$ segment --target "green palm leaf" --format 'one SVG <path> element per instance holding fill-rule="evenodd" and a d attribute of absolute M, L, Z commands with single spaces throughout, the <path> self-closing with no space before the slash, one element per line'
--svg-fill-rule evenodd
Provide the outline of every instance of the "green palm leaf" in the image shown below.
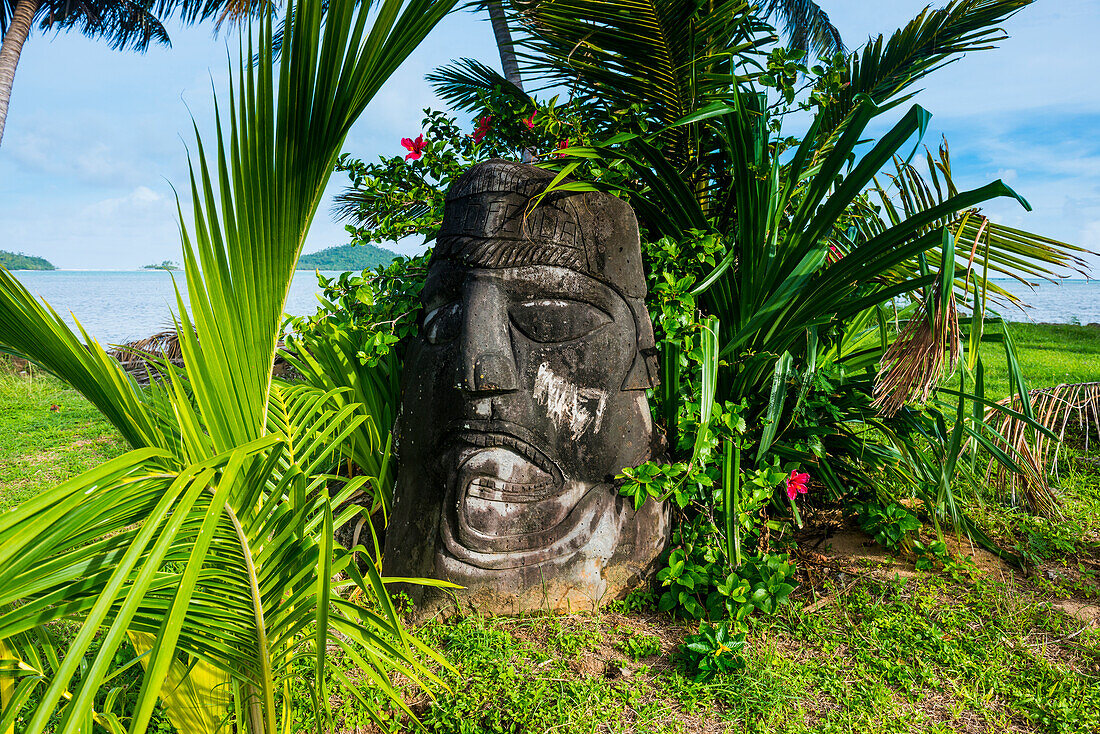
<path fill-rule="evenodd" d="M 952 0 L 944 8 L 933 10 L 930 5 L 904 27 L 894 32 L 887 41 L 881 34 L 850 55 L 842 80 L 844 84 L 825 114 L 818 132 L 821 137 L 831 137 L 856 108 L 860 95 L 867 95 L 879 105 L 891 107 L 906 103 L 917 91 L 910 88 L 917 82 L 938 69 L 961 58 L 964 53 L 992 48 L 1008 36 L 997 26 L 1035 0 Z"/>
<path fill-rule="evenodd" d="M 61 659 L 25 670 L 16 683 L 25 693 L 27 732 L 39 734 L 63 702 L 59 732 L 77 731 L 92 712 L 96 693 L 111 674 L 115 653 L 131 632 L 155 637 L 129 729 L 144 732 L 156 702 L 181 653 L 229 675 L 234 683 L 237 730 L 271 732 L 292 718 L 292 699 L 284 694 L 308 629 L 319 682 L 327 668 L 326 647 L 338 635 L 347 657 L 386 694 L 400 698 L 387 679 L 394 670 L 416 682 L 436 680 L 420 660 L 433 655 L 403 632 L 373 563 L 360 572 L 350 551 L 333 546 L 332 527 L 359 508 L 348 507 L 339 519 L 331 511 L 362 490 L 367 476 L 345 481 L 328 474 L 351 438 L 374 419 L 340 387 L 322 389 L 273 383 L 271 373 L 285 301 L 298 256 L 347 132 L 385 80 L 451 7 L 454 0 L 385 0 L 375 8 L 350 0 L 330 0 L 322 18 L 322 0 L 302 0 L 289 15 L 277 69 L 272 58 L 271 18 L 260 25 L 258 58 L 250 44 L 241 49 L 238 71 L 212 147 L 199 138 L 190 170 L 195 219 L 184 227 L 184 253 L 192 315 L 178 298 L 183 369 L 161 363 L 162 385 L 142 392 L 87 334 L 83 344 L 56 315 L 40 306 L 5 272 L 0 274 L 0 344 L 46 366 L 90 397 L 137 449 L 54 489 L 0 518 L 0 577 L 0 640 L 22 660 L 35 655 L 28 637 L 56 619 L 80 620 L 82 625 Z M 313 715 L 320 728 L 327 724 L 327 696 L 319 695 Z M 343 570 L 352 581 L 338 585 L 331 579 Z M 348 601 L 352 591 L 369 605 Z"/>
<path fill-rule="evenodd" d="M 838 29 L 832 24 L 824 10 L 813 0 L 762 0 L 760 7 L 769 17 L 778 18 L 781 22 L 790 47 L 807 52 L 812 52 L 821 58 L 827 58 L 839 53 L 845 53 L 845 46 Z"/>
<path fill-rule="evenodd" d="M 1090 252 L 1086 249 L 1037 234 L 1005 226 L 991 220 L 975 207 L 940 217 L 931 226 L 944 227 L 951 231 L 957 261 L 954 265 L 953 281 L 958 300 L 965 303 L 978 287 L 977 304 L 973 306 L 984 313 L 985 305 L 982 293 L 1000 303 L 1023 306 L 1020 297 L 988 279 L 997 275 L 1014 278 L 1021 283 L 1029 283 L 1029 278 L 1054 279 L 1066 276 L 1069 269 L 1086 274 L 1087 265 L 1082 256 Z M 880 210 L 859 218 L 859 225 L 869 237 L 896 223 L 932 209 L 959 192 L 953 180 L 948 145 L 944 139 L 935 158 L 926 150 L 925 162 L 927 173 L 922 173 L 915 165 L 894 159 L 895 172 L 888 175 L 888 183 L 875 182 L 873 189 L 881 205 Z M 916 262 L 898 270 L 897 278 L 913 277 L 917 270 Z M 940 248 L 928 252 L 929 264 L 938 268 L 942 258 Z"/>
<path fill-rule="evenodd" d="M 685 165 L 690 154 L 690 130 L 671 126 L 711 101 L 711 94 L 759 71 L 751 65 L 761 46 L 774 39 L 768 26 L 757 18 L 749 3 L 737 0 L 702 3 L 692 0 L 540 0 L 530 3 L 516 3 L 516 21 L 526 34 L 520 41 L 519 57 L 526 70 L 525 77 L 548 86 L 573 88 L 577 97 L 605 108 L 613 119 L 635 105 L 660 127 L 667 128 L 666 141 L 672 145 L 668 156 L 677 165 Z"/>

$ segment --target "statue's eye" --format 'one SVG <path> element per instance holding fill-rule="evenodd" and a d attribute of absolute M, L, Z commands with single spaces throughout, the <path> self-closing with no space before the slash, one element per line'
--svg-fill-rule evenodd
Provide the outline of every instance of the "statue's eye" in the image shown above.
<path fill-rule="evenodd" d="M 510 310 L 510 317 L 516 328 L 531 340 L 543 343 L 558 343 L 580 338 L 611 321 L 610 316 L 595 306 L 581 302 L 561 299 L 547 299 L 513 304 Z"/>
<path fill-rule="evenodd" d="M 462 310 L 460 302 L 455 301 L 434 309 L 425 316 L 423 326 L 423 334 L 430 344 L 439 344 L 451 341 L 457 337 L 461 330 L 461 318 Z"/>

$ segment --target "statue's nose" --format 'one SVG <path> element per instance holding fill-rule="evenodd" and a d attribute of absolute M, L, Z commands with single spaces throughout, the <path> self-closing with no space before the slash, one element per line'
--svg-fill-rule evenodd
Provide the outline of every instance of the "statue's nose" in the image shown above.
<path fill-rule="evenodd" d="M 493 284 L 471 284 L 467 289 L 463 313 L 462 373 L 460 380 L 462 389 L 478 393 L 512 391 L 518 389 L 517 371 L 513 353 L 506 298 Z"/>

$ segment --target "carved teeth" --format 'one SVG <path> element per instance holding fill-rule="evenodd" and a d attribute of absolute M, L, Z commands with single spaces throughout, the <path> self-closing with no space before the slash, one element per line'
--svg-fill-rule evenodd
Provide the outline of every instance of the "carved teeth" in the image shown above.
<path fill-rule="evenodd" d="M 484 476 L 479 476 L 472 479 L 466 487 L 466 493 L 470 496 L 485 500 L 497 502 L 531 502 L 544 500 L 553 494 L 555 487 L 553 481 L 548 481 L 532 484 L 513 483 L 504 481 L 494 477 Z"/>
<path fill-rule="evenodd" d="M 460 433 L 458 437 L 463 443 L 476 448 L 500 447 L 509 449 L 526 459 L 540 469 L 552 475 L 558 474 L 556 467 L 539 451 L 523 440 L 507 434 L 486 432 L 468 428 Z"/>

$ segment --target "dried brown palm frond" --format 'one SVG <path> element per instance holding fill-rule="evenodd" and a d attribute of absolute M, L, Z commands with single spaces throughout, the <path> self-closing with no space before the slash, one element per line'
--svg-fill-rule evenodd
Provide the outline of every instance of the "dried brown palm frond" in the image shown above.
<path fill-rule="evenodd" d="M 917 313 L 907 322 L 895 341 L 887 348 L 880 362 L 880 373 L 874 389 L 875 399 L 873 405 L 886 417 L 893 416 L 907 402 L 915 400 L 921 402 L 927 401 L 941 378 L 954 370 L 961 355 L 961 337 L 954 297 L 945 299 L 932 299 L 933 315 L 928 315 L 929 304 L 927 300 L 920 306 Z"/>
<path fill-rule="evenodd" d="M 182 353 L 179 343 L 179 336 L 175 329 L 167 329 L 145 338 L 115 345 L 112 351 L 128 361 L 135 359 L 139 353 L 174 359 L 182 358 Z"/>
<path fill-rule="evenodd" d="M 1100 441 L 1100 381 L 1058 385 L 1029 391 L 1035 420 L 1056 436 L 1056 440 L 1030 427 L 1024 422 L 1002 411 L 991 409 L 986 413 L 986 423 L 1001 437 L 997 439 L 998 446 L 1013 455 L 1023 470 L 1023 474 L 1011 471 L 1001 463 L 991 462 L 988 470 L 996 487 L 1007 494 L 1014 504 L 1024 504 L 1034 511 L 1049 516 L 1059 515 L 1058 501 L 1046 478 L 1057 469 L 1058 456 L 1068 428 L 1075 424 L 1084 437 L 1086 451 L 1092 432 Z M 1000 404 L 1019 412 L 1022 406 L 1018 395 L 1001 400 Z"/>
<path fill-rule="evenodd" d="M 112 357 L 141 384 L 147 384 L 156 376 L 150 362 L 160 362 L 165 360 L 177 366 L 183 366 L 183 355 L 177 331 L 173 328 L 163 330 L 146 338 L 115 345 L 107 353 Z"/>
<path fill-rule="evenodd" d="M 157 379 L 158 372 L 151 363 L 167 361 L 178 367 L 184 367 L 183 355 L 178 334 L 175 329 L 166 329 L 146 338 L 115 345 L 108 352 L 116 361 L 142 385 L 148 385 L 151 379 Z M 301 376 L 288 364 L 282 354 L 284 343 L 279 339 L 273 370 L 275 376 L 284 379 L 297 379 Z"/>

